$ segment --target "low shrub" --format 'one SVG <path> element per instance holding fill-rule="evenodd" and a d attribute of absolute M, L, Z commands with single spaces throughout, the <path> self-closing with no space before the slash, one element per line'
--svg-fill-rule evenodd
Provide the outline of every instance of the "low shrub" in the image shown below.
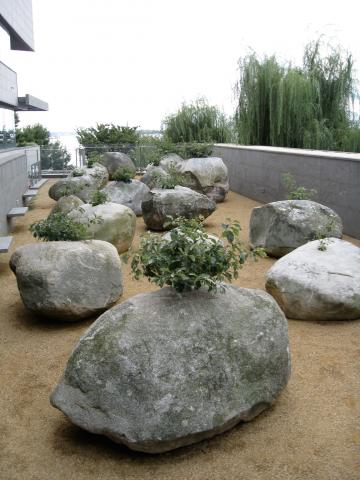
<path fill-rule="evenodd" d="M 74 177 L 79 177 L 84 175 L 85 174 L 85 170 L 80 168 L 74 168 L 71 173 L 71 176 Z"/>
<path fill-rule="evenodd" d="M 111 175 L 111 179 L 115 181 L 121 181 L 127 183 L 131 183 L 132 178 L 134 177 L 134 173 L 133 170 L 127 167 L 120 167 Z"/>
<path fill-rule="evenodd" d="M 177 170 L 176 166 L 172 163 L 171 163 L 168 168 L 168 176 L 165 177 L 160 174 L 158 174 L 158 182 L 160 186 L 160 188 L 165 189 L 173 189 L 177 186 L 184 186 L 185 184 L 185 179 L 184 175 Z"/>
<path fill-rule="evenodd" d="M 91 194 L 90 198 L 90 202 L 92 206 L 95 206 L 106 203 L 108 199 L 108 197 L 106 193 L 100 190 L 97 190 Z"/>
<path fill-rule="evenodd" d="M 266 256 L 264 249 L 256 249 L 251 252 L 247 251 L 239 239 L 240 225 L 237 221 L 230 221 L 222 226 L 222 241 L 210 237 L 204 230 L 201 219 L 187 219 L 180 217 L 176 219 L 169 218 L 169 222 L 177 227 L 170 232 L 170 239 L 151 233 L 142 235 L 139 250 L 132 256 L 131 267 L 134 279 L 138 279 L 142 276 L 147 277 L 149 281 L 161 287 L 167 285 L 172 287 L 179 292 L 196 290 L 204 286 L 208 291 L 225 290 L 221 282 L 230 281 L 238 276 L 239 272 L 249 255 L 255 259 L 259 256 Z"/>
<path fill-rule="evenodd" d="M 101 156 L 98 152 L 91 152 L 88 157 L 87 160 L 87 168 L 93 168 L 93 167 L 95 163 L 99 163 Z"/>
<path fill-rule="evenodd" d="M 30 230 L 35 238 L 45 241 L 73 241 L 84 240 L 88 238 L 87 226 L 76 222 L 67 216 L 60 213 L 54 213 L 47 218 L 34 223 L 30 225 Z"/>
<path fill-rule="evenodd" d="M 308 200 L 312 199 L 314 195 L 318 192 L 314 189 L 308 189 L 302 186 L 297 186 L 296 182 L 292 174 L 288 173 L 284 173 L 282 176 L 282 182 L 286 190 L 287 194 L 287 200 Z"/>

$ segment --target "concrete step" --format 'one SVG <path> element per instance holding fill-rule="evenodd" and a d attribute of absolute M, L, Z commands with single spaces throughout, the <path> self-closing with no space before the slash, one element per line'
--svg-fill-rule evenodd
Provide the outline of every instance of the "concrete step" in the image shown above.
<path fill-rule="evenodd" d="M 0 237 L 0 253 L 4 253 L 8 252 L 9 249 L 12 242 L 13 238 L 12 236 L 3 236 L 5 237 Z"/>
<path fill-rule="evenodd" d="M 34 190 L 27 190 L 23 195 L 24 198 L 28 198 L 35 197 L 37 195 L 38 191 L 37 189 L 32 189 Z"/>
<path fill-rule="evenodd" d="M 42 179 L 38 181 L 38 182 L 28 188 L 31 190 L 38 189 L 45 184 L 48 180 L 49 179 Z"/>
<path fill-rule="evenodd" d="M 23 216 L 27 213 L 28 209 L 28 207 L 14 207 L 7 213 L 7 217 L 10 218 Z"/>

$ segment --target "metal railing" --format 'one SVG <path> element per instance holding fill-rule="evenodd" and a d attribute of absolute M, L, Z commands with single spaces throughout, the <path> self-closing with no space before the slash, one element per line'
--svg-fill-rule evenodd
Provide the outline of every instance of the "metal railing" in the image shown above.
<path fill-rule="evenodd" d="M 76 149 L 76 166 L 79 167 L 86 166 L 88 159 L 98 154 L 99 156 L 106 152 L 119 152 L 127 154 L 131 158 L 139 172 L 144 171 L 147 165 L 153 161 L 158 152 L 158 147 L 155 145 L 144 145 L 122 144 L 120 145 L 89 145 Z"/>

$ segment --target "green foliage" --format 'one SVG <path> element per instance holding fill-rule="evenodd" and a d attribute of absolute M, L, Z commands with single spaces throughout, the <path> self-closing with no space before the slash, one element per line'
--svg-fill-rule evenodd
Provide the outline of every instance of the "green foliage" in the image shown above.
<path fill-rule="evenodd" d="M 106 203 L 108 199 L 107 194 L 103 191 L 99 190 L 95 190 L 97 191 L 93 192 L 90 198 L 90 202 L 92 206 L 95 206 Z"/>
<path fill-rule="evenodd" d="M 88 159 L 86 164 L 87 168 L 93 168 L 94 164 L 96 163 L 100 163 L 101 155 L 97 152 L 91 152 L 89 155 Z"/>
<path fill-rule="evenodd" d="M 16 129 L 16 138 L 18 146 L 23 146 L 34 143 L 41 146 L 49 145 L 50 139 L 50 133 L 45 127 L 38 123 L 33 125 L 24 127 L 25 128 Z"/>
<path fill-rule="evenodd" d="M 79 143 L 84 146 L 101 145 L 114 145 L 137 144 L 139 141 L 139 134 L 136 127 L 121 126 L 112 124 L 96 124 L 96 127 L 82 128 L 76 129 L 77 138 Z"/>
<path fill-rule="evenodd" d="M 34 223 L 30 225 L 30 230 L 35 238 L 45 241 L 72 241 L 83 240 L 88 238 L 87 226 L 76 222 L 67 216 L 60 213 L 53 213 L 47 218 Z"/>
<path fill-rule="evenodd" d="M 222 235 L 223 241 L 210 237 L 205 231 L 200 219 L 185 219 L 180 217 L 176 219 L 169 218 L 169 222 L 177 227 L 169 232 L 170 239 L 149 232 L 141 237 L 139 251 L 132 256 L 131 267 L 134 278 L 138 279 L 142 276 L 147 277 L 149 281 L 161 287 L 169 285 L 179 292 L 195 290 L 205 286 L 209 291 L 224 290 L 220 282 L 229 281 L 238 277 L 239 271 L 250 254 L 253 258 L 266 255 L 263 250 L 256 250 L 250 253 L 245 250 L 239 239 L 240 226 L 238 222 L 234 221 L 222 225 Z"/>
<path fill-rule="evenodd" d="M 185 178 L 183 174 L 177 170 L 177 169 L 174 163 L 170 163 L 167 173 L 169 174 L 166 177 L 159 175 L 159 184 L 160 188 L 165 189 L 173 189 L 177 186 L 184 186 L 185 184 Z M 157 176 L 155 171 L 155 177 Z"/>
<path fill-rule="evenodd" d="M 318 192 L 314 189 L 308 189 L 302 186 L 297 186 L 294 178 L 292 174 L 288 173 L 284 173 L 282 176 L 282 182 L 287 192 L 287 200 L 310 200 Z"/>
<path fill-rule="evenodd" d="M 127 183 L 131 183 L 132 178 L 134 177 L 134 173 L 133 170 L 127 167 L 120 167 L 111 175 L 111 179 L 115 181 L 121 181 Z"/>
<path fill-rule="evenodd" d="M 89 186 L 89 184 L 75 184 L 74 182 L 70 182 L 65 184 L 59 189 L 58 194 L 60 197 L 73 195 L 77 195 L 81 190 L 87 186 Z"/>
<path fill-rule="evenodd" d="M 201 98 L 190 104 L 184 103 L 177 112 L 165 118 L 163 122 L 164 134 L 165 139 L 173 143 L 202 142 L 212 142 L 225 143 L 231 140 L 231 125 L 225 114 L 220 111 L 216 106 L 212 106 L 207 103 L 206 99 Z"/>
<path fill-rule="evenodd" d="M 84 175 L 85 174 L 85 170 L 81 168 L 74 168 L 71 173 L 71 176 L 74 177 L 79 177 Z"/>
<path fill-rule="evenodd" d="M 65 147 L 58 141 L 42 146 L 40 150 L 41 164 L 41 168 L 46 170 L 49 169 L 58 170 L 62 170 L 68 168 L 71 160 L 71 156 Z"/>
<path fill-rule="evenodd" d="M 240 77 L 236 87 L 238 102 L 235 117 L 235 122 L 238 140 L 241 144 L 258 145 L 281 146 L 286 147 L 360 151 L 360 131 L 358 122 L 353 120 L 350 107 L 357 94 L 352 72 L 353 64 L 351 55 L 342 51 L 340 47 L 332 47 L 319 40 L 309 44 L 305 50 L 302 67 L 280 64 L 274 55 L 261 60 L 253 53 L 239 61 Z"/>

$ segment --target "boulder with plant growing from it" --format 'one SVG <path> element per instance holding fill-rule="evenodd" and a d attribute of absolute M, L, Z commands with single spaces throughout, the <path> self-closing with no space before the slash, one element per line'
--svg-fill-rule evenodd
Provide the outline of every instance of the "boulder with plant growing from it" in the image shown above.
<path fill-rule="evenodd" d="M 65 372 L 51 396 L 51 404 L 62 411 L 77 425 L 93 433 L 103 434 L 132 449 L 149 453 L 160 453 L 197 442 L 224 432 L 241 421 L 250 421 L 274 402 L 287 383 L 290 373 L 290 358 L 286 318 L 270 295 L 260 290 L 245 289 L 223 283 L 236 278 L 247 257 L 251 255 L 239 241 L 239 223 L 230 221 L 223 225 L 222 242 L 208 235 L 199 221 L 184 219 L 168 219 L 176 228 L 163 237 L 151 233 L 143 237 L 139 249 L 132 258 L 131 263 L 135 279 L 143 275 L 158 286 L 169 286 L 150 293 L 136 295 L 102 315 L 83 336 L 71 354 Z"/>

